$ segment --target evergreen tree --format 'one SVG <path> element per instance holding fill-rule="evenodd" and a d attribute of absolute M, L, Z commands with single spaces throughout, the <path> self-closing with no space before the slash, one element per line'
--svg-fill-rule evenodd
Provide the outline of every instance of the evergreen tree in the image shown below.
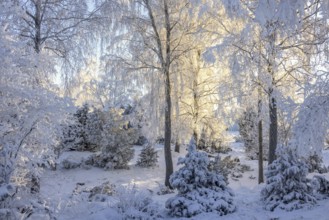
<path fill-rule="evenodd" d="M 209 162 L 209 167 L 208 165 L 209 170 L 221 175 L 224 177 L 224 181 L 228 184 L 228 179 L 229 171 L 228 167 L 224 164 L 219 154 L 214 158 L 214 160 Z"/>
<path fill-rule="evenodd" d="M 86 102 L 82 107 L 77 109 L 77 112 L 73 115 L 77 117 L 78 121 L 81 125 L 86 126 L 87 122 L 88 114 L 89 110 L 89 106 Z"/>
<path fill-rule="evenodd" d="M 64 150 L 83 150 L 84 142 L 85 139 L 84 138 L 83 134 L 84 134 L 83 130 L 84 130 L 83 126 L 80 124 L 76 117 L 72 115 L 70 118 L 70 124 L 63 126 L 62 129 L 63 135 L 62 133 L 61 148 Z"/>
<path fill-rule="evenodd" d="M 212 172 L 208 170 L 209 160 L 206 153 L 196 151 L 196 144 L 194 139 L 192 138 L 189 145 L 188 152 L 185 158 L 179 158 L 178 165 L 185 165 L 174 173 L 170 178 L 170 182 L 172 187 L 178 190 L 178 194 L 174 197 L 169 199 L 166 203 L 166 208 L 169 208 L 169 215 L 180 217 L 191 217 L 204 212 L 216 212 L 220 215 L 223 215 L 234 212 L 236 208 L 233 202 L 233 193 L 227 186 L 222 175 Z"/>
<path fill-rule="evenodd" d="M 156 166 L 156 165 L 158 161 L 158 156 L 157 152 L 151 144 L 147 144 L 142 150 L 139 156 L 139 160 L 137 162 L 137 166 L 144 167 L 152 167 Z"/>
<path fill-rule="evenodd" d="M 128 128 L 128 123 L 119 111 L 112 109 L 108 114 L 107 122 L 105 124 L 103 128 L 102 138 L 101 145 L 101 156 L 103 163 L 101 166 L 103 166 L 105 162 L 107 168 L 122 169 L 128 169 L 128 162 L 133 158 L 134 154 L 133 144 L 137 141 L 138 135 L 136 129 L 132 128 Z"/>
<path fill-rule="evenodd" d="M 197 149 L 200 150 L 206 150 L 208 147 L 207 142 L 207 138 L 205 129 L 202 129 L 202 130 L 199 141 L 198 141 L 197 145 Z"/>
<path fill-rule="evenodd" d="M 257 122 L 258 120 L 256 112 L 251 109 L 252 108 L 247 108 L 245 112 L 243 114 L 238 123 L 239 125 L 239 132 L 244 142 L 245 147 L 248 154 L 252 159 L 257 157 L 256 152 L 258 152 L 258 138 L 257 131 L 258 133 L 257 126 Z"/>
<path fill-rule="evenodd" d="M 70 119 L 70 123 L 67 125 L 63 127 L 62 146 L 63 150 L 75 150 L 82 151 L 86 149 L 87 149 L 88 144 L 86 128 L 87 121 L 89 108 L 87 104 L 86 104 L 79 108 L 77 109 L 76 113 L 71 116 Z"/>
<path fill-rule="evenodd" d="M 102 139 L 103 123 L 102 119 L 101 117 L 102 113 L 100 110 L 96 109 L 94 109 L 94 111 L 89 113 L 87 116 L 86 125 L 86 131 L 85 133 L 87 137 L 86 138 L 88 146 L 87 145 L 87 150 L 92 151 L 96 151 L 100 149 L 100 144 Z"/>
<path fill-rule="evenodd" d="M 308 167 L 305 162 L 296 157 L 296 152 L 290 149 L 285 149 L 282 147 L 277 150 L 278 157 L 273 163 L 268 166 L 268 170 L 266 174 L 267 179 L 265 188 L 261 192 L 261 197 L 265 204 L 265 209 L 272 211 L 279 208 L 289 211 L 313 205 L 316 203 L 312 188 L 308 184 L 308 180 L 306 177 L 308 173 Z"/>

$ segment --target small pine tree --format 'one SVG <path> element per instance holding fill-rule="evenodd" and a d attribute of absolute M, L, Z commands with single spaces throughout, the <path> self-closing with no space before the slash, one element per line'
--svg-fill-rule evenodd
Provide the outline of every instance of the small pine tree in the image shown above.
<path fill-rule="evenodd" d="M 257 132 L 257 115 L 251 108 L 247 108 L 245 112 L 243 114 L 238 123 L 239 125 L 239 132 L 244 142 L 245 147 L 247 152 L 251 157 L 255 157 L 256 159 L 256 154 L 258 145 Z"/>
<path fill-rule="evenodd" d="M 208 148 L 207 141 L 206 133 L 205 129 L 202 129 L 201 133 L 200 138 L 197 144 L 197 149 L 200 150 L 206 150 Z"/>
<path fill-rule="evenodd" d="M 84 129 L 82 125 L 78 122 L 77 118 L 73 116 L 72 118 L 71 116 L 71 123 L 68 125 L 63 126 L 62 130 L 63 134 L 62 135 L 61 145 L 61 149 L 65 151 L 66 150 L 83 150 L 83 149 L 85 145 L 84 133 L 83 131 Z"/>
<path fill-rule="evenodd" d="M 87 144 L 88 142 L 87 150 L 90 151 L 96 151 L 100 149 L 100 143 L 102 139 L 103 122 L 101 119 L 102 112 L 100 110 L 96 109 L 94 109 L 94 111 L 89 113 L 86 121 L 86 126 Z"/>
<path fill-rule="evenodd" d="M 151 144 L 147 144 L 142 150 L 139 156 L 139 160 L 138 160 L 136 165 L 142 167 L 152 167 L 156 166 L 156 165 L 158 161 L 158 156 L 157 152 Z"/>
<path fill-rule="evenodd" d="M 320 193 L 320 199 L 327 198 L 329 197 L 329 181 L 323 176 L 322 176 L 317 175 L 313 177 L 312 183 L 314 188 L 319 195 Z"/>
<path fill-rule="evenodd" d="M 236 208 L 233 202 L 233 193 L 227 186 L 222 175 L 212 172 L 208 170 L 209 160 L 206 153 L 196 151 L 196 147 L 195 140 L 192 138 L 189 145 L 188 152 L 185 158 L 179 158 L 178 165 L 185 165 L 170 176 L 170 183 L 172 187 L 178 190 L 178 194 L 174 197 L 166 201 L 166 206 L 169 210 L 169 215 L 180 217 L 191 217 L 204 212 L 216 212 L 220 215 L 223 215 L 234 212 Z"/>
<path fill-rule="evenodd" d="M 289 211 L 305 207 L 314 205 L 316 202 L 316 198 L 314 197 L 312 188 L 308 184 L 308 179 L 306 178 L 308 171 L 308 167 L 305 162 L 297 158 L 296 154 L 293 150 L 289 149 L 285 149 L 282 147 L 277 149 L 277 159 L 273 163 L 269 165 L 266 174 L 267 179 L 265 188 L 262 189 L 261 193 L 261 197 L 265 204 L 265 209 L 272 211 L 278 208 Z"/>
<path fill-rule="evenodd" d="M 229 172 L 228 168 L 222 160 L 219 154 L 218 154 L 213 161 L 210 161 L 208 168 L 212 171 L 223 176 L 225 181 L 227 185 L 228 183 L 228 178 Z"/>
<path fill-rule="evenodd" d="M 104 125 L 103 129 L 101 145 L 101 149 L 102 153 L 101 154 L 102 160 L 107 162 L 106 166 L 109 168 L 120 169 L 128 169 L 128 162 L 133 158 L 134 154 L 133 144 L 137 141 L 138 135 L 136 129 L 132 128 L 128 128 L 128 123 L 121 114 L 122 113 L 114 110 L 111 110 L 108 114 L 108 122 Z"/>
<path fill-rule="evenodd" d="M 77 111 L 74 115 L 77 119 L 78 123 L 77 125 L 79 128 L 77 135 L 78 135 L 80 142 L 78 147 L 77 145 L 77 150 L 86 150 L 88 147 L 87 133 L 86 128 L 88 116 L 89 109 L 89 105 L 88 104 L 84 104 L 80 109 L 79 107 Z"/>
<path fill-rule="evenodd" d="M 89 108 L 87 104 L 86 104 L 79 108 L 78 108 L 75 114 L 71 115 L 70 119 L 70 123 L 67 125 L 63 126 L 63 133 L 61 143 L 61 148 L 64 150 L 75 150 L 82 151 L 86 149 L 88 145 L 86 130 L 86 126 Z"/>
<path fill-rule="evenodd" d="M 88 114 L 89 110 L 89 106 L 88 104 L 84 104 L 81 108 L 78 108 L 77 112 L 73 115 L 76 116 L 80 124 L 84 126 L 87 124 Z"/>

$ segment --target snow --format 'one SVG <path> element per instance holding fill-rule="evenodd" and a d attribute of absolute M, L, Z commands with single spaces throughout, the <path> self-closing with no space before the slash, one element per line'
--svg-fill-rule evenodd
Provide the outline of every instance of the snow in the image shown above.
<path fill-rule="evenodd" d="M 78 183 L 85 183 L 82 187 L 90 189 L 107 181 L 118 186 L 127 186 L 133 184 L 140 190 L 146 190 L 150 192 L 154 201 L 159 204 L 162 213 L 165 219 L 171 220 L 178 219 L 170 217 L 165 209 L 165 202 L 176 194 L 159 195 L 155 192 L 159 191 L 159 183 L 163 184 L 164 180 L 165 168 L 163 152 L 163 147 L 157 144 L 156 149 L 159 155 L 159 163 L 157 167 L 151 168 L 141 168 L 134 165 L 142 148 L 139 146 L 135 146 L 135 157 L 129 164 L 130 170 L 114 170 L 108 171 L 98 168 L 92 168 L 88 169 L 80 168 L 65 170 L 67 169 L 58 169 L 54 171 L 46 171 L 41 178 L 41 195 L 48 203 L 58 220 L 79 219 L 84 220 L 121 219 L 120 214 L 112 207 L 116 199 L 111 199 L 105 202 L 90 202 L 85 198 L 83 194 L 72 194 Z M 260 199 L 260 192 L 264 185 L 262 184 L 258 185 L 257 178 L 252 179 L 249 177 L 257 177 L 257 161 L 247 160 L 244 154 L 243 144 L 234 142 L 233 136 L 229 143 L 232 150 L 229 154 L 240 159 L 241 164 L 246 164 L 252 167 L 251 171 L 246 171 L 241 178 L 236 181 L 229 178 L 229 186 L 233 191 L 235 195 L 234 200 L 237 207 L 237 211 L 233 213 L 219 217 L 223 220 L 268 219 L 284 219 L 327 220 L 328 216 L 329 204 L 328 200 L 321 200 L 311 209 L 306 208 L 289 212 L 279 209 L 272 212 L 265 210 Z M 218 214 L 212 213 L 203 213 L 188 219 L 195 219 L 210 220 L 218 218 Z M 174 170 L 178 170 L 177 163 L 178 157 L 183 157 L 186 153 L 186 149 L 181 149 L 181 153 L 173 152 Z M 69 152 L 61 157 L 73 157 L 77 160 L 86 157 L 86 153 L 76 152 Z M 329 162 L 329 149 L 323 152 L 324 163 L 328 166 Z M 326 178 L 329 179 L 329 174 L 325 174 Z"/>

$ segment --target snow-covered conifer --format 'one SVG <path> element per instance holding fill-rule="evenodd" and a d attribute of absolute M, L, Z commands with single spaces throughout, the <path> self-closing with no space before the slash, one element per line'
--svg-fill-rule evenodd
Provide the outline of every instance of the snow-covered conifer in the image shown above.
<path fill-rule="evenodd" d="M 281 147 L 277 151 L 277 159 L 273 161 L 273 163 L 269 165 L 266 174 L 267 179 L 265 188 L 262 189 L 261 193 L 261 197 L 265 204 L 265 209 L 272 211 L 278 208 L 283 209 L 289 211 L 297 209 L 314 205 L 316 203 L 316 199 L 313 194 L 313 190 L 308 183 L 306 176 L 308 172 L 308 167 L 304 161 L 300 159 L 296 156 L 296 152 L 288 148 Z"/>
<path fill-rule="evenodd" d="M 77 149 L 78 150 L 86 150 L 88 145 L 87 136 L 87 130 L 86 128 L 88 116 L 89 108 L 88 104 L 84 104 L 80 109 L 79 107 L 77 111 L 74 115 L 76 118 L 78 122 L 77 126 L 78 128 L 76 135 L 77 135 L 80 140 L 81 140 Z"/>
<path fill-rule="evenodd" d="M 206 153 L 196 151 L 196 147 L 195 140 L 192 138 L 189 145 L 188 152 L 185 158 L 179 158 L 178 165 L 185 165 L 174 173 L 170 178 L 170 182 L 172 187 L 178 190 L 178 194 L 174 197 L 169 199 L 166 203 L 166 208 L 169 208 L 169 215 L 180 217 L 191 217 L 206 212 L 215 212 L 221 215 L 223 215 L 234 212 L 236 208 L 233 202 L 233 193 L 227 186 L 222 175 L 212 172 L 208 170 L 209 160 Z"/>
<path fill-rule="evenodd" d="M 61 142 L 62 150 L 66 151 L 67 150 L 82 150 L 81 145 L 82 147 L 84 142 L 83 131 L 83 127 L 78 121 L 76 117 L 72 116 L 71 118 L 70 116 L 70 121 L 68 125 L 64 125 L 62 128 L 62 133 L 63 131 Z"/>
<path fill-rule="evenodd" d="M 126 121 L 120 112 L 113 109 L 108 112 L 108 116 L 107 121 L 104 126 L 102 135 L 101 148 L 102 153 L 101 156 L 103 161 L 107 163 L 106 166 L 108 168 L 120 169 L 124 169 L 128 168 L 128 163 L 133 157 L 134 153 L 134 149 L 132 148 L 133 144 L 137 141 L 138 137 L 136 130 L 133 128 L 128 128 L 128 121 Z"/>
<path fill-rule="evenodd" d="M 151 144 L 147 144 L 142 150 L 139 156 L 139 160 L 138 160 L 136 165 L 142 167 L 152 167 L 156 166 L 156 165 L 158 161 L 158 156 L 157 152 Z"/>
<path fill-rule="evenodd" d="M 209 170 L 213 171 L 214 172 L 223 176 L 226 183 L 228 183 L 228 178 L 229 172 L 228 168 L 221 158 L 219 154 L 214 158 L 214 160 L 209 162 L 209 167 L 208 165 Z"/>
<path fill-rule="evenodd" d="M 239 132 L 244 142 L 245 147 L 246 151 L 251 158 L 255 158 L 257 157 L 256 153 L 258 148 L 258 142 L 257 131 L 258 133 L 257 126 L 257 116 L 256 112 L 252 109 L 251 108 L 247 108 L 245 112 L 243 114 L 239 121 Z"/>
<path fill-rule="evenodd" d="M 88 147 L 87 145 L 87 150 L 90 151 L 94 151 L 100 149 L 100 143 L 102 138 L 103 122 L 101 118 L 102 113 L 100 110 L 96 109 L 94 109 L 94 111 L 89 113 L 87 116 L 86 125 L 86 136 Z"/>

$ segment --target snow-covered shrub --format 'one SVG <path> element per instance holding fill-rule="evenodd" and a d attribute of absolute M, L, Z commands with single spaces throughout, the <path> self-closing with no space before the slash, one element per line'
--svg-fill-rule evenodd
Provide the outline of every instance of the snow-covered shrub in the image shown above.
<path fill-rule="evenodd" d="M 178 171 L 174 172 L 170 178 L 170 183 L 173 188 L 178 190 L 178 194 L 174 197 L 167 200 L 166 204 L 166 208 L 169 209 L 169 214 L 173 216 L 182 217 L 191 217 L 206 212 L 215 212 L 221 215 L 225 215 L 234 212 L 236 208 L 233 202 L 233 192 L 228 188 L 223 176 L 211 171 L 208 169 L 209 161 L 207 154 L 203 152 L 196 151 L 196 147 L 195 140 L 192 138 L 189 145 L 187 154 L 185 158 L 179 158 L 178 165 L 184 165 Z"/>
<path fill-rule="evenodd" d="M 197 149 L 200 150 L 207 150 L 207 147 L 208 149 L 211 145 L 211 143 L 208 143 L 208 139 L 209 139 L 207 136 L 205 129 L 202 129 L 199 140 L 197 144 Z"/>
<path fill-rule="evenodd" d="M 61 147 L 60 151 L 76 150 L 82 150 L 81 146 L 83 146 L 83 126 L 78 122 L 77 118 L 72 115 L 70 117 L 70 121 L 68 125 L 63 125 L 62 129 L 63 135 L 62 133 Z M 60 154 L 62 152 L 59 152 L 59 153 Z"/>
<path fill-rule="evenodd" d="M 328 169 L 327 167 L 323 165 L 323 162 L 322 157 L 317 154 L 314 153 L 308 157 L 308 161 L 307 161 L 309 165 L 309 172 L 328 173 Z"/>
<path fill-rule="evenodd" d="M 166 186 L 163 184 L 159 182 L 155 182 L 157 183 L 159 188 L 157 192 L 157 195 L 164 195 L 174 193 L 174 190 L 167 186 Z"/>
<path fill-rule="evenodd" d="M 213 161 L 212 159 L 209 163 L 208 167 L 210 171 L 214 171 L 215 173 L 220 174 L 224 177 L 224 181 L 228 184 L 228 180 L 229 170 L 226 165 L 221 159 L 221 158 L 218 154 Z"/>
<path fill-rule="evenodd" d="M 108 196 L 112 196 L 115 192 L 115 190 L 116 186 L 108 181 L 98 186 L 96 186 L 91 189 L 90 192 L 89 197 L 88 195 L 89 201 L 98 201 L 102 202 L 106 201 L 106 197 Z"/>
<path fill-rule="evenodd" d="M 122 216 L 122 220 L 128 220 L 132 219 L 141 220 L 158 219 L 162 217 L 159 211 L 159 205 L 152 200 L 151 196 L 149 191 L 139 191 L 135 185 L 129 185 L 125 187 L 118 187 L 116 192 L 114 196 L 117 202 L 114 207 Z"/>
<path fill-rule="evenodd" d="M 256 111 L 251 108 L 247 108 L 246 110 L 241 117 L 238 122 L 239 128 L 239 135 L 241 140 L 244 144 L 247 157 L 252 160 L 258 160 L 259 147 L 258 136 L 258 117 Z M 268 127 L 267 127 L 263 125 L 263 159 L 267 161 L 268 153 L 268 149 L 269 143 L 268 145 L 269 138 L 267 134 L 268 132 Z"/>
<path fill-rule="evenodd" d="M 139 156 L 139 160 L 138 160 L 136 165 L 142 167 L 152 167 L 156 166 L 156 165 L 158 161 L 158 156 L 157 152 L 152 145 L 148 144 L 142 149 L 142 150 Z"/>
<path fill-rule="evenodd" d="M 98 109 L 94 108 L 94 110 L 87 115 L 86 126 L 86 132 L 87 146 L 87 150 L 90 151 L 96 151 L 100 149 L 100 144 L 102 137 L 102 133 L 104 121 L 103 123 L 102 119 L 102 115 L 103 113 Z"/>
<path fill-rule="evenodd" d="M 62 149 L 65 150 L 91 151 L 99 150 L 102 136 L 102 128 L 104 123 L 102 120 L 102 112 L 99 110 L 94 108 L 91 113 L 88 104 L 84 104 L 81 108 L 77 108 L 76 113 L 71 115 L 68 124 L 63 126 L 63 136 L 61 141 Z"/>
<path fill-rule="evenodd" d="M 107 167 L 106 166 L 108 162 L 109 164 L 109 158 L 105 156 L 107 155 L 102 155 L 102 154 L 100 151 L 89 156 L 84 162 L 85 165 L 88 166 L 93 166 L 103 168 Z"/>
<path fill-rule="evenodd" d="M 75 150 L 81 150 L 79 151 L 87 150 L 88 144 L 87 135 L 87 131 L 86 129 L 88 116 L 89 108 L 88 104 L 84 104 L 82 107 L 78 108 L 74 116 L 77 122 L 77 123 L 73 125 L 73 135 L 75 136 L 76 140 L 74 141 L 75 145 L 72 147 L 75 147 L 74 151 Z M 78 140 L 79 140 L 79 142 L 75 141 Z"/>
<path fill-rule="evenodd" d="M 317 175 L 313 177 L 312 181 L 311 181 L 313 186 L 317 193 L 319 193 L 321 196 L 322 197 L 326 198 L 329 197 L 329 181 L 323 176 L 322 176 Z"/>
<path fill-rule="evenodd" d="M 265 209 L 272 211 L 278 208 L 288 211 L 305 207 L 310 207 L 316 203 L 316 199 L 314 196 L 312 187 L 307 183 L 309 182 L 306 177 L 308 173 L 308 167 L 304 160 L 297 158 L 296 152 L 288 148 L 281 147 L 277 149 L 277 159 L 273 163 L 269 165 L 266 174 L 266 186 L 262 189 L 261 193 L 261 197 L 265 205 Z"/>
<path fill-rule="evenodd" d="M 86 162 L 87 161 L 92 157 L 90 156 L 94 154 L 93 153 L 87 152 L 64 152 L 64 153 L 60 155 L 60 156 L 56 162 L 56 166 L 61 169 L 74 169 L 79 167 L 87 169 L 90 168 L 88 165 L 92 165 L 90 164 L 87 165 Z"/>
<path fill-rule="evenodd" d="M 257 114 L 253 109 L 249 108 L 248 108 L 244 111 L 242 116 L 241 117 L 238 122 L 239 126 L 239 132 L 242 139 L 247 153 L 250 153 L 255 154 L 258 146 L 257 123 Z"/>
<path fill-rule="evenodd" d="M 60 164 L 60 167 L 64 169 L 73 169 L 78 168 L 81 164 L 74 160 L 70 160 L 70 158 L 65 158 L 67 159 L 63 159 Z"/>
<path fill-rule="evenodd" d="M 120 111 L 112 109 L 107 114 L 107 120 L 103 128 L 102 138 L 101 145 L 101 154 L 99 155 L 100 159 L 104 162 L 101 167 L 103 167 L 103 164 L 106 163 L 105 167 L 117 169 L 125 169 L 129 168 L 127 163 L 133 158 L 134 154 L 133 144 L 138 140 L 138 134 L 134 128 L 129 128 L 128 123 L 122 115 Z"/>
<path fill-rule="evenodd" d="M 14 219 L 10 217 L 12 216 L 12 213 L 10 208 L 12 208 L 12 201 L 16 192 L 16 187 L 11 184 L 0 183 L 0 219 Z"/>
<path fill-rule="evenodd" d="M 246 171 L 250 171 L 251 170 L 250 166 L 243 164 L 241 164 L 239 158 L 235 157 L 233 159 L 230 155 L 223 158 L 223 160 L 219 155 L 215 157 L 215 159 L 210 161 L 209 165 L 209 169 L 217 173 L 219 173 L 223 176 L 225 181 L 228 183 L 228 178 L 230 175 L 233 180 L 237 180 L 242 177 L 244 172 Z"/>

